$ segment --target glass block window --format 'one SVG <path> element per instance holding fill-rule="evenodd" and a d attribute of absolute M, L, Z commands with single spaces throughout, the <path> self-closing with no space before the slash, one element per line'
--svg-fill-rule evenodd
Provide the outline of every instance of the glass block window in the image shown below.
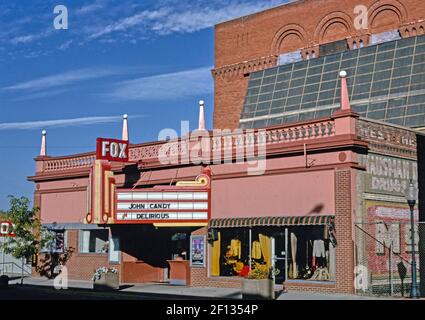
<path fill-rule="evenodd" d="M 322 55 L 316 59 L 287 64 L 257 72 L 251 74 L 240 122 L 240 128 L 252 128 L 294 122 L 327 116 L 339 108 L 340 83 L 338 79 L 339 70 L 345 70 L 348 74 L 348 87 L 352 107 L 363 116 L 396 124 L 413 127 L 425 127 L 425 89 L 425 36 L 414 37 L 376 44 L 368 47 L 326 55 Z"/>

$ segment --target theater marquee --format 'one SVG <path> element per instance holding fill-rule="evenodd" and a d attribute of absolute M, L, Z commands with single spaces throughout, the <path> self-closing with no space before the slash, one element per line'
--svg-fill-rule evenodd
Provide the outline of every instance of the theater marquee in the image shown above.
<path fill-rule="evenodd" d="M 193 181 L 179 181 L 173 186 L 156 186 L 152 188 L 130 189 L 116 189 L 114 193 L 113 223 L 118 224 L 153 224 L 157 226 L 186 225 L 206 225 L 210 219 L 211 205 L 211 174 L 209 168 L 204 168 L 201 173 Z"/>
<path fill-rule="evenodd" d="M 175 191 L 177 190 L 159 190 L 155 188 L 147 191 L 143 190 L 139 191 L 118 190 L 116 194 L 116 214 L 115 223 L 123 222 L 150 223 L 161 221 L 173 221 L 178 222 L 187 221 L 203 221 L 208 222 L 210 207 L 209 191 L 187 190 Z"/>
<path fill-rule="evenodd" d="M 174 224 L 181 226 L 195 226 L 206 225 L 210 219 L 211 199 L 211 170 L 207 167 L 202 168 L 201 173 L 192 181 L 178 181 L 176 185 L 162 186 L 156 186 L 152 188 L 130 189 L 118 189 L 115 182 L 115 176 L 111 168 L 111 161 L 128 161 L 127 150 L 128 142 L 121 140 L 97 138 L 97 158 L 91 168 L 87 193 L 87 211 L 83 222 L 87 224 L 154 224 L 158 226 L 170 226 Z"/>

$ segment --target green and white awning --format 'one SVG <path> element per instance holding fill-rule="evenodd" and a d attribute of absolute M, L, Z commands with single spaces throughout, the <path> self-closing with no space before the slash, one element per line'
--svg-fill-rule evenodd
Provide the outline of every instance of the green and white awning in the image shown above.
<path fill-rule="evenodd" d="M 209 228 L 220 228 L 243 227 L 270 226 L 297 226 L 320 225 L 326 225 L 333 224 L 335 216 L 331 215 L 310 215 L 308 216 L 284 216 L 262 217 L 236 218 L 231 218 L 211 219 L 209 223 Z"/>

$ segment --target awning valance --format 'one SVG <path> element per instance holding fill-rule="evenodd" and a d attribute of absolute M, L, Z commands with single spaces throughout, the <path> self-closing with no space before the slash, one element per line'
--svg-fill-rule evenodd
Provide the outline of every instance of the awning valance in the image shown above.
<path fill-rule="evenodd" d="M 209 228 L 220 228 L 243 227 L 270 226 L 283 226 L 322 225 L 326 225 L 333 224 L 335 216 L 331 215 L 310 215 L 308 216 L 284 216 L 262 217 L 236 218 L 231 218 L 211 219 L 209 223 Z"/>

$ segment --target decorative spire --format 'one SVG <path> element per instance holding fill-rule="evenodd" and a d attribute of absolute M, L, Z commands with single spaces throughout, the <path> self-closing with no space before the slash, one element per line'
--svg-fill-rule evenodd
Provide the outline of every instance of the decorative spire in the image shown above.
<path fill-rule="evenodd" d="M 123 119 L 122 136 L 122 140 L 127 141 L 129 140 L 128 127 L 128 115 L 126 114 L 123 115 Z"/>
<path fill-rule="evenodd" d="M 204 102 L 205 101 L 201 100 L 199 102 L 199 115 L 198 130 L 205 130 L 205 124 L 204 107 Z"/>
<path fill-rule="evenodd" d="M 340 102 L 341 106 L 341 110 L 349 110 L 351 109 L 350 104 L 348 92 L 347 81 L 347 72 L 343 70 L 341 71 L 340 71 L 339 75 L 341 79 L 341 98 Z"/>
<path fill-rule="evenodd" d="M 46 130 L 43 130 L 42 133 L 42 139 L 41 143 L 40 156 L 46 156 Z"/>

